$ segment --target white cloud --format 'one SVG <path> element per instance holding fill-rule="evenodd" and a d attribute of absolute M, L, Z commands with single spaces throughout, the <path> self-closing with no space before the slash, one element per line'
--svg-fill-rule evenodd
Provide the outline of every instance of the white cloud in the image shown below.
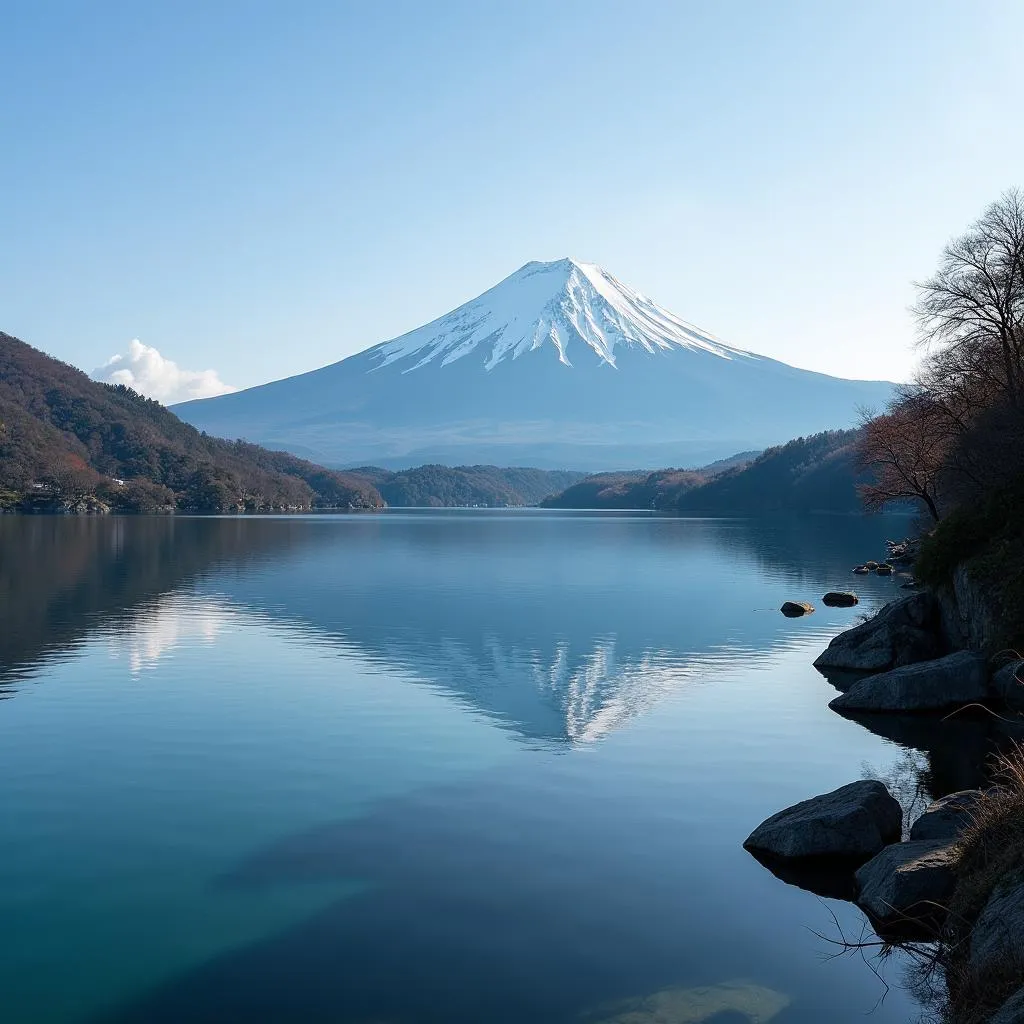
<path fill-rule="evenodd" d="M 194 371 L 182 369 L 173 361 L 164 357 L 157 349 L 135 339 L 130 342 L 127 353 L 115 355 L 91 374 L 95 379 L 114 384 L 123 384 L 146 396 L 168 405 L 192 399 L 205 398 L 232 392 L 238 389 L 223 382 L 215 370 Z"/>

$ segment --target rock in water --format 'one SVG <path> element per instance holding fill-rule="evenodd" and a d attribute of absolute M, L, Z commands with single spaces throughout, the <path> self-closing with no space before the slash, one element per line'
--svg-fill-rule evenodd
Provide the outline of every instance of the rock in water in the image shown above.
<path fill-rule="evenodd" d="M 829 592 L 824 595 L 823 602 L 827 607 L 851 607 L 857 605 L 859 601 L 858 597 L 854 594 L 850 592 Z"/>
<path fill-rule="evenodd" d="M 808 603 L 804 602 L 798 602 L 786 601 L 781 607 L 782 614 L 788 617 L 798 617 L 815 612 L 814 607 Z"/>
<path fill-rule="evenodd" d="M 819 669 L 838 669 L 869 672 L 880 672 L 899 666 L 935 658 L 944 652 L 938 632 L 938 606 L 930 594 L 925 592 L 912 595 L 884 606 L 873 618 L 838 635 L 814 663 Z"/>
<path fill-rule="evenodd" d="M 836 711 L 880 711 L 913 712 L 933 711 L 985 701 L 989 697 L 986 659 L 980 655 L 967 651 L 960 651 L 935 660 L 905 666 L 860 680 L 847 691 L 834 699 L 829 706 Z"/>
<path fill-rule="evenodd" d="M 877 575 L 891 575 L 893 572 L 893 567 L 888 564 L 879 564 L 875 570 Z"/>
<path fill-rule="evenodd" d="M 781 858 L 827 857 L 870 858 L 889 843 L 899 840 L 902 829 L 902 809 L 881 782 L 871 780 L 852 783 L 829 793 L 801 802 L 775 814 L 755 829 L 744 843 L 746 850 Z"/>
<path fill-rule="evenodd" d="M 911 938 L 923 934 L 934 934 L 945 920 L 949 901 L 956 883 L 957 850 L 955 845 L 931 839 L 894 844 L 885 848 L 860 868 L 856 874 L 858 890 L 857 903 L 869 916 L 876 928 L 890 938 Z"/>
<path fill-rule="evenodd" d="M 948 843 L 957 841 L 963 831 L 972 821 L 972 815 L 983 795 L 980 790 L 967 790 L 951 794 L 933 802 L 915 822 L 910 833 L 910 840 L 919 840 L 942 841 Z"/>

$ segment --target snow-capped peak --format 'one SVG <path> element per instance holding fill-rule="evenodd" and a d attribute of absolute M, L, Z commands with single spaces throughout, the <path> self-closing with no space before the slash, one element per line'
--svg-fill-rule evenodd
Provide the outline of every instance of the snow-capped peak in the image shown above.
<path fill-rule="evenodd" d="M 683 349 L 708 353 L 724 359 L 751 358 L 752 354 L 727 346 L 713 336 L 684 321 L 614 278 L 599 266 L 567 258 L 551 262 L 531 262 L 473 300 L 433 322 L 370 350 L 377 359 L 376 368 L 416 357 L 404 370 L 409 371 L 438 360 L 442 366 L 464 357 L 481 347 L 485 368 L 490 371 L 502 361 L 552 344 L 564 366 L 593 352 L 601 362 L 614 368 L 623 349 L 638 348 L 650 353 Z"/>

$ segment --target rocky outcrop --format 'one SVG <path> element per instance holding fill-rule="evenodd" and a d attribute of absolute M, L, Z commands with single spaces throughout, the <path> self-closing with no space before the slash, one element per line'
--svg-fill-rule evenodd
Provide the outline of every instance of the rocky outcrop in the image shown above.
<path fill-rule="evenodd" d="M 790 618 L 802 616 L 813 613 L 815 609 L 811 604 L 804 602 L 785 601 L 780 609 L 783 615 Z"/>
<path fill-rule="evenodd" d="M 930 593 L 922 592 L 885 605 L 873 618 L 838 635 L 814 663 L 816 668 L 874 672 L 881 672 L 897 667 L 936 658 L 945 651 L 938 625 L 938 608 L 936 600 Z"/>
<path fill-rule="evenodd" d="M 945 920 L 949 901 L 956 883 L 957 846 L 938 840 L 918 840 L 889 845 L 859 869 L 856 874 L 858 893 L 856 902 L 867 914 L 878 931 L 886 937 L 910 937 L 923 933 L 934 934 Z"/>
<path fill-rule="evenodd" d="M 1017 880 L 998 887 L 986 904 L 972 930 L 970 941 L 970 964 L 973 971 L 981 972 L 989 965 L 1008 959 L 1024 966 L 1024 884 Z"/>
<path fill-rule="evenodd" d="M 859 598 L 854 594 L 850 592 L 830 592 L 825 594 L 822 600 L 825 605 L 829 607 L 853 607 L 859 603 Z"/>
<path fill-rule="evenodd" d="M 953 649 L 965 648 L 992 653 L 1003 646 L 1004 629 L 1000 624 L 1000 618 L 992 603 L 990 588 L 982 585 L 972 575 L 969 563 L 962 563 L 954 570 L 951 583 L 939 589 L 937 595 L 941 629 L 948 646 Z"/>
<path fill-rule="evenodd" d="M 908 665 L 862 679 L 832 701 L 829 706 L 836 711 L 867 711 L 920 712 L 941 710 L 985 701 L 989 697 L 987 665 L 983 657 L 970 651 L 960 651 L 935 660 Z"/>
<path fill-rule="evenodd" d="M 971 823 L 975 811 L 983 795 L 980 790 L 966 790 L 949 795 L 933 802 L 917 820 L 912 827 L 909 837 L 911 841 L 936 841 L 950 843 L 957 841 L 965 828 Z"/>
<path fill-rule="evenodd" d="M 794 805 L 773 815 L 754 830 L 743 845 L 749 851 L 784 859 L 816 857 L 869 858 L 890 843 L 899 839 L 902 831 L 902 809 L 883 784 L 877 781 L 859 781 Z"/>

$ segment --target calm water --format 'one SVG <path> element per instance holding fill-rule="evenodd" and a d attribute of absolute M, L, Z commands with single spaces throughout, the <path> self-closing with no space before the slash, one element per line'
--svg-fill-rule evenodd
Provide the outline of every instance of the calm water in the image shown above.
<path fill-rule="evenodd" d="M 831 1024 L 908 1021 L 918 1013 L 891 963 L 889 996 L 859 959 L 841 958 L 813 931 L 835 932 L 819 898 L 776 880 L 740 849 L 747 832 L 782 805 L 869 774 L 891 777 L 906 798 L 962 786 L 973 762 L 964 743 L 945 756 L 932 728 L 891 722 L 884 738 L 827 710 L 833 691 L 810 664 L 829 637 L 896 592 L 896 580 L 856 577 L 860 609 L 820 608 L 824 590 L 852 586 L 848 568 L 906 529 L 905 521 L 826 519 L 760 523 L 625 515 L 465 512 L 271 519 L 0 519 L 0 976 L 0 1017 L 6 1024 L 299 1022 L 346 1024 L 565 1024 L 569 1022 Z M 787 621 L 776 610 L 787 597 L 820 604 L 813 617 Z M 845 929 L 859 935 L 862 919 L 853 906 L 829 902 Z"/>

